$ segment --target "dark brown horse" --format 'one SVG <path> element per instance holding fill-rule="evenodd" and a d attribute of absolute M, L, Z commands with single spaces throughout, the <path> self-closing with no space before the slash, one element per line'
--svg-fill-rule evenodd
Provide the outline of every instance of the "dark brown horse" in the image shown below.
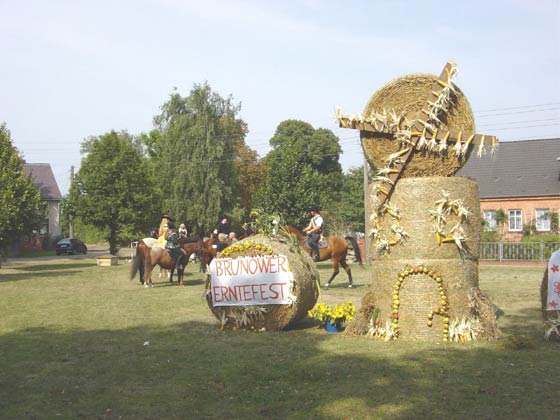
<path fill-rule="evenodd" d="M 327 236 L 325 239 L 328 247 L 319 248 L 319 261 L 331 260 L 333 268 L 333 273 L 332 275 L 324 286 L 326 290 L 332 281 L 339 272 L 339 266 L 342 266 L 347 274 L 349 282 L 349 287 L 353 287 L 353 283 L 351 270 L 346 261 L 348 249 L 347 240 L 351 243 L 354 250 L 357 261 L 362 265 L 362 260 L 359 247 L 355 238 L 351 236 L 342 237 L 336 236 Z M 306 240 L 307 236 L 297 228 L 291 225 L 287 225 L 282 228 L 287 232 L 294 234 L 297 238 L 301 248 L 307 252 L 311 257 L 312 253 L 311 248 L 307 245 Z"/>
<path fill-rule="evenodd" d="M 218 239 L 211 235 L 211 236 L 203 241 L 203 250 L 200 255 L 200 268 L 201 272 L 205 272 L 208 265 L 212 259 L 216 258 L 218 251 L 218 243 L 219 243 Z"/>
<path fill-rule="evenodd" d="M 152 246 L 150 238 L 140 240 L 136 249 L 136 254 L 131 269 L 130 279 L 134 278 L 139 271 L 140 275 L 140 282 L 146 287 L 153 287 L 152 278 L 151 280 L 153 268 L 157 265 L 164 269 L 171 270 L 171 276 L 170 281 L 172 281 L 173 270 L 177 267 L 177 272 L 179 285 L 182 286 L 185 266 L 188 262 L 185 252 L 181 251 L 181 256 L 178 261 L 171 257 L 168 249 L 164 249 L 156 246 Z"/>

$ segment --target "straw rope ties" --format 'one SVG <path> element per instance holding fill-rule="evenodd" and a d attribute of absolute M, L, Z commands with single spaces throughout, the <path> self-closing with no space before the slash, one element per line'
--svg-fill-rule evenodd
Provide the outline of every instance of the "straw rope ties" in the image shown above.
<path fill-rule="evenodd" d="M 457 68 L 454 62 L 450 61 L 445 66 L 432 88 L 420 111 L 409 115 L 405 112 L 398 114 L 393 110 L 372 111 L 369 116 L 355 115 L 342 115 L 341 111 L 337 108 L 336 117 L 339 122 L 340 127 L 358 129 L 363 132 L 392 136 L 393 140 L 399 141 L 399 150 L 386 158 L 386 166 L 378 171 L 374 179 L 377 183 L 374 193 L 376 199 L 372 204 L 376 213 L 383 208 L 383 204 L 389 199 L 396 183 L 416 151 L 426 151 L 437 154 L 447 153 L 451 150 L 458 158 L 464 158 L 467 154 L 469 147 L 475 144 L 479 145 L 477 154 L 481 156 L 485 151 L 486 144 L 491 145 L 491 152 L 494 153 L 498 140 L 493 136 L 440 128 L 443 118 L 453 105 L 453 95 L 458 91 L 453 79 L 457 73 Z"/>

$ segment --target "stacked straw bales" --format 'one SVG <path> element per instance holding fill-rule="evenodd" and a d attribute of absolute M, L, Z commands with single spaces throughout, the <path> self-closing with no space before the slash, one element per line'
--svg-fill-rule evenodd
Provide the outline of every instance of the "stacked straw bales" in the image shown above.
<path fill-rule="evenodd" d="M 366 231 L 374 229 L 390 236 L 396 222 L 399 230 L 405 234 L 405 239 L 393 240 L 390 247 L 381 248 L 374 238 L 371 242 L 373 275 L 371 288 L 362 301 L 362 307 L 347 329 L 347 334 L 354 335 L 371 334 L 385 339 L 465 341 L 477 338 L 496 338 L 499 334 L 494 307 L 486 296 L 478 287 L 478 263 L 481 227 L 478 183 L 467 179 L 452 177 L 468 158 L 472 150 L 472 144 L 464 156 L 458 157 L 451 150 L 438 151 L 416 150 L 395 184 L 390 200 L 391 212 L 373 206 L 375 226 L 370 225 Z M 438 77 L 432 75 L 416 74 L 398 78 L 378 90 L 369 101 L 363 114 L 367 116 L 373 111 L 385 110 L 399 115 L 404 112 L 411 119 L 423 107 Z M 374 170 L 385 167 L 388 156 L 399 151 L 402 145 L 389 134 L 361 131 L 361 142 L 367 160 Z M 474 132 L 474 120 L 470 105 L 458 87 L 453 94 L 453 105 L 440 118 L 438 129 L 467 131 Z M 438 226 L 445 231 L 459 224 L 463 233 L 461 241 L 448 240 L 443 243 L 436 235 L 432 212 L 437 210 L 437 202 L 445 197 L 460 201 L 469 212 L 468 218 L 461 218 L 452 212 L 445 216 L 445 226 Z M 369 198 L 374 203 L 375 185 L 371 184 Z"/>

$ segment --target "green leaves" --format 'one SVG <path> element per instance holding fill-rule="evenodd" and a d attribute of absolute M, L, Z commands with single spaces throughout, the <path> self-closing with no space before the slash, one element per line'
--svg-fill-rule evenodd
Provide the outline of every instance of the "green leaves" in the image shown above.
<path fill-rule="evenodd" d="M 31 177 L 27 177 L 23 170 L 24 162 L 18 151 L 12 144 L 9 131 L 3 123 L 0 127 L 0 252 L 24 235 L 31 234 L 33 230 L 39 228 L 45 216 L 45 212 L 40 200 L 40 192 L 34 185 Z"/>
<path fill-rule="evenodd" d="M 146 163 L 132 137 L 128 133 L 111 131 L 99 137 L 90 137 L 85 141 L 81 149 L 87 151 L 87 155 L 82 161 L 80 169 L 76 175 L 70 190 L 68 208 L 74 210 L 84 223 L 91 224 L 103 229 L 107 229 L 107 237 L 112 255 L 116 253 L 120 240 L 130 239 L 130 235 L 140 236 L 145 235 L 151 225 L 160 218 L 156 192 L 152 180 L 148 173 Z M 126 232 L 127 238 L 122 234 Z"/>
<path fill-rule="evenodd" d="M 233 104 L 232 97 L 224 98 L 211 91 L 210 85 L 206 84 L 194 85 L 188 97 L 182 97 L 177 93 L 172 94 L 168 102 L 162 106 L 162 113 L 154 119 L 161 132 L 161 137 L 154 149 L 160 152 L 154 156 L 159 175 L 165 180 L 163 187 L 165 211 L 171 213 L 176 219 L 186 222 L 195 228 L 199 234 L 205 234 L 213 227 L 220 213 L 225 212 L 229 213 L 240 201 L 240 187 L 234 163 L 239 143 L 244 144 L 246 126 L 243 120 L 236 118 L 241 106 Z"/>
<path fill-rule="evenodd" d="M 343 176 L 341 167 L 338 161 L 340 150 L 338 139 L 330 130 L 322 129 L 315 130 L 311 125 L 303 121 L 287 120 L 279 124 L 270 143 L 273 148 L 265 158 L 266 175 L 256 195 L 254 203 L 270 213 L 278 212 L 285 215 L 287 222 L 299 225 L 306 224 L 309 218 L 308 208 L 313 204 L 318 204 L 321 208 L 326 208 L 339 199 L 339 192 L 342 185 Z"/>

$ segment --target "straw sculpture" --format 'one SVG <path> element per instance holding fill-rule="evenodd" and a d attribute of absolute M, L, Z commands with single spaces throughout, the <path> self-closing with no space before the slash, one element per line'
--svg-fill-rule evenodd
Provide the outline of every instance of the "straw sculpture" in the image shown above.
<path fill-rule="evenodd" d="M 262 235 L 255 235 L 237 242 L 219 253 L 218 258 L 236 258 L 247 256 L 283 255 L 287 258 L 294 276 L 294 281 L 291 293 L 294 297 L 293 303 L 288 305 L 218 306 L 213 306 L 210 290 L 211 281 L 210 274 L 207 275 L 206 284 L 206 297 L 209 308 L 220 323 L 222 329 L 233 330 L 278 331 L 289 327 L 306 316 L 308 311 L 314 307 L 319 295 L 318 282 L 320 277 L 316 267 L 309 256 L 301 252 L 299 246 L 282 237 L 273 237 Z"/>
<path fill-rule="evenodd" d="M 560 341 L 560 310 L 553 311 L 547 310 L 548 286 L 548 266 L 544 272 L 540 290 L 541 300 L 541 307 L 542 315 L 545 326 L 545 339 L 553 341 Z"/>
<path fill-rule="evenodd" d="M 478 183 L 464 178 L 452 177 L 477 147 L 477 154 L 485 153 L 487 145 L 493 151 L 498 143 L 495 137 L 474 133 L 474 120 L 469 103 L 453 80 L 457 70 L 453 62 L 447 64 L 440 76 L 417 74 L 401 77 L 387 84 L 374 94 L 360 116 L 337 115 L 342 127 L 359 129 L 364 152 L 376 175 L 369 189 L 370 209 L 368 231 L 373 249 L 372 286 L 362 301 L 362 307 L 346 330 L 349 335 L 368 335 L 388 341 L 392 339 L 457 341 L 461 342 L 484 338 L 491 339 L 499 336 L 494 307 L 478 286 L 478 263 L 481 227 Z"/>

